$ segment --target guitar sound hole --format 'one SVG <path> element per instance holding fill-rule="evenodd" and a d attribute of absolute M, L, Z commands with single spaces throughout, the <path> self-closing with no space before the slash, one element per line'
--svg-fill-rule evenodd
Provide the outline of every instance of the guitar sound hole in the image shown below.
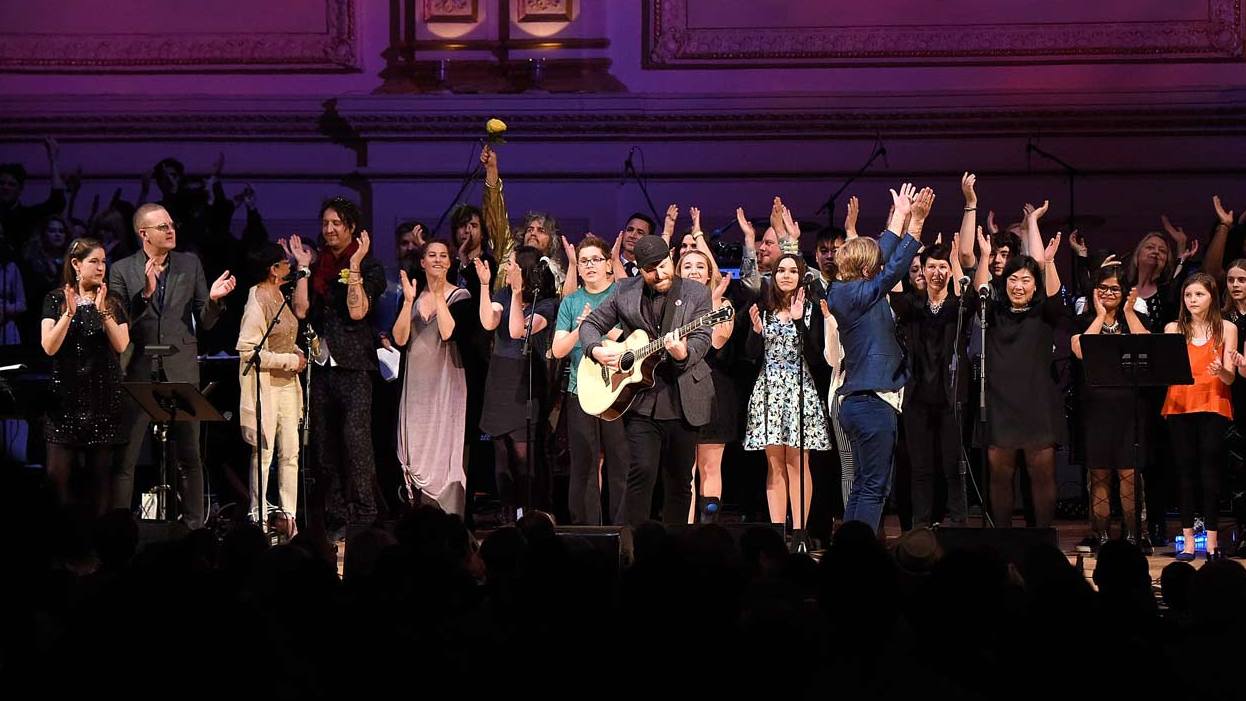
<path fill-rule="evenodd" d="M 635 355 L 629 352 L 622 355 L 619 360 L 619 367 L 621 372 L 628 373 L 632 371 L 635 360 Z"/>

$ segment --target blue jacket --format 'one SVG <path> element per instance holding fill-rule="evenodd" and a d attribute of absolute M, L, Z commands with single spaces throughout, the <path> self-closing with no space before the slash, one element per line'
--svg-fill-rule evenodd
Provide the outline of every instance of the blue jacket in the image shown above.
<path fill-rule="evenodd" d="M 886 230 L 880 235 L 879 242 L 884 268 L 872 278 L 833 283 L 827 295 L 828 306 L 838 325 L 840 338 L 845 352 L 843 363 L 847 381 L 838 391 L 842 395 L 863 391 L 896 391 L 906 384 L 909 374 L 896 334 L 896 322 L 888 300 L 888 293 L 902 278 L 921 245 L 913 236 L 900 236 Z"/>

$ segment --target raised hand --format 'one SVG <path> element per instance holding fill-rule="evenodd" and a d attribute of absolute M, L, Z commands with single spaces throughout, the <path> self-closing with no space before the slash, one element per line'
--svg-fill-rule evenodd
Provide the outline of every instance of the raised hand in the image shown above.
<path fill-rule="evenodd" d="M 980 254 L 984 259 L 990 256 L 992 252 L 992 246 L 990 237 L 985 235 L 983 227 L 979 225 L 976 228 L 976 236 Z"/>
<path fill-rule="evenodd" d="M 507 261 L 506 278 L 507 283 L 511 288 L 513 293 L 521 293 L 523 286 L 523 274 L 519 265 L 515 260 L 513 252 Z"/>
<path fill-rule="evenodd" d="M 563 236 L 559 236 L 562 242 L 565 256 L 567 260 L 568 266 L 575 266 L 577 259 L 575 245 L 573 244 Z"/>
<path fill-rule="evenodd" d="M 164 265 L 158 264 L 154 258 L 148 258 L 145 267 L 145 280 L 144 289 L 142 293 L 143 297 L 149 299 L 154 295 L 157 285 L 157 279 Z"/>
<path fill-rule="evenodd" d="M 370 247 L 370 237 L 367 230 L 363 230 L 359 233 L 357 251 L 351 255 L 349 263 L 351 270 L 357 270 L 363 259 L 367 254 Z"/>
<path fill-rule="evenodd" d="M 784 207 L 782 211 L 782 221 L 788 237 L 794 240 L 799 240 L 800 232 L 799 224 L 792 217 L 789 209 Z"/>
<path fill-rule="evenodd" d="M 63 288 L 65 299 L 65 308 L 63 313 L 72 318 L 76 314 L 77 306 L 77 296 L 76 291 L 72 285 L 66 284 Z"/>
<path fill-rule="evenodd" d="M 1045 250 L 1045 260 L 1049 263 L 1053 263 L 1061 242 L 1062 236 L 1063 235 L 1058 231 L 1048 243 Z"/>
<path fill-rule="evenodd" d="M 1228 226 L 1232 226 L 1233 222 L 1233 211 L 1227 211 L 1223 208 L 1221 200 L 1218 195 L 1213 195 L 1213 204 L 1219 223 Z"/>
<path fill-rule="evenodd" d="M 427 242 L 425 229 L 422 224 L 417 223 L 412 230 L 412 235 L 415 237 L 417 246 L 423 247 Z"/>
<path fill-rule="evenodd" d="M 482 148 L 480 155 L 480 161 L 487 171 L 493 174 L 497 174 L 498 164 L 498 160 L 497 155 L 490 144 L 485 144 Z"/>
<path fill-rule="evenodd" d="M 48 136 L 44 138 L 44 142 L 45 150 L 50 163 L 55 163 L 58 161 L 60 152 L 60 146 L 58 141 L 54 137 Z"/>
<path fill-rule="evenodd" d="M 1179 256 L 1183 256 L 1186 252 L 1188 237 L 1183 228 L 1175 225 L 1170 221 L 1166 214 L 1161 214 L 1161 223 L 1166 232 L 1172 237 L 1177 246 L 1177 251 Z"/>
<path fill-rule="evenodd" d="M 1103 301 L 1103 293 L 1096 288 L 1091 296 L 1096 316 L 1101 321 L 1106 318 L 1106 310 Z"/>
<path fill-rule="evenodd" d="M 732 278 L 731 271 L 726 271 L 721 274 L 719 282 L 717 283 L 712 291 L 712 299 L 716 303 L 722 299 L 727 289 Z"/>
<path fill-rule="evenodd" d="M 1073 230 L 1069 236 L 1069 242 L 1070 246 L 1076 255 L 1083 258 L 1088 257 L 1088 247 L 1078 230 Z"/>
<path fill-rule="evenodd" d="M 789 317 L 794 321 L 797 319 L 803 319 L 805 308 L 805 288 L 801 284 L 793 296 L 789 308 Z"/>
<path fill-rule="evenodd" d="M 1027 221 L 1038 222 L 1046 214 L 1049 208 L 1049 200 L 1044 200 L 1042 205 L 1038 207 L 1028 204 L 1025 205 L 1024 211 Z"/>
<path fill-rule="evenodd" d="M 761 314 L 756 304 L 750 306 L 749 312 L 753 330 L 755 333 L 759 334 L 763 333 Z"/>
<path fill-rule="evenodd" d="M 973 173 L 965 172 L 962 176 L 961 183 L 962 193 L 964 197 L 966 207 L 976 207 L 977 201 L 977 196 L 975 191 L 976 177 Z"/>
<path fill-rule="evenodd" d="M 297 234 L 292 234 L 289 239 L 288 249 L 291 255 L 295 260 L 299 267 L 309 267 L 312 261 L 313 253 L 310 248 L 304 246 L 300 236 Z"/>
<path fill-rule="evenodd" d="M 223 152 L 219 152 L 217 157 L 213 163 L 210 173 L 210 177 L 219 177 L 223 169 L 225 161 L 225 155 Z"/>
<path fill-rule="evenodd" d="M 400 270 L 400 283 L 404 304 L 411 304 L 416 298 L 418 294 L 418 281 L 410 279 L 405 270 Z"/>
<path fill-rule="evenodd" d="M 844 228 L 848 238 L 853 238 L 857 237 L 857 224 L 859 212 L 859 200 L 857 196 L 853 195 L 848 199 L 847 211 L 844 222 Z"/>
<path fill-rule="evenodd" d="M 754 228 L 750 221 L 748 220 L 742 207 L 737 207 L 736 211 L 737 221 L 742 233 L 745 248 L 750 249 L 755 248 L 756 237 L 756 233 Z"/>
<path fill-rule="evenodd" d="M 990 235 L 996 235 L 1000 230 L 996 221 L 994 210 L 988 210 L 987 225 L 987 229 Z"/>
<path fill-rule="evenodd" d="M 933 190 L 927 186 L 919 192 L 913 200 L 909 211 L 914 222 L 923 222 L 928 216 L 932 208 L 935 197 Z"/>
<path fill-rule="evenodd" d="M 1138 289 L 1136 286 L 1131 288 L 1130 292 L 1126 299 L 1122 308 L 1125 314 L 1132 314 L 1136 313 L 1136 307 L 1138 300 Z"/>
<path fill-rule="evenodd" d="M 218 301 L 229 294 L 235 289 L 237 283 L 235 278 L 226 269 L 218 279 L 213 282 L 209 292 L 209 298 L 214 301 Z"/>
<path fill-rule="evenodd" d="M 1200 245 L 1198 239 L 1194 239 L 1190 241 L 1188 246 L 1185 251 L 1178 255 L 1182 261 L 1188 260 L 1196 255 L 1200 248 Z"/>
<path fill-rule="evenodd" d="M 664 220 L 662 236 L 669 241 L 674 232 L 679 210 L 677 204 L 670 204 L 667 209 Z"/>
<path fill-rule="evenodd" d="M 483 259 L 478 257 L 472 260 L 474 265 L 477 275 L 482 287 L 486 287 L 491 283 L 492 272 L 487 262 Z"/>
<path fill-rule="evenodd" d="M 772 203 L 772 209 L 770 215 L 770 225 L 775 231 L 777 237 L 783 238 L 785 234 L 785 228 L 783 218 L 783 213 L 785 208 L 779 196 L 775 196 Z"/>
<path fill-rule="evenodd" d="M 916 194 L 916 188 L 910 183 L 903 183 L 898 192 L 895 189 L 889 190 L 892 198 L 893 212 L 893 217 L 907 218 L 911 211 Z"/>

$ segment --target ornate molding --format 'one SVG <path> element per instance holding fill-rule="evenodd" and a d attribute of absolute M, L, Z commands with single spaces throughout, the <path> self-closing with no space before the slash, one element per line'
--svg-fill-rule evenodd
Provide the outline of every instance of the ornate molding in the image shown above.
<path fill-rule="evenodd" d="M 324 31 L 303 33 L 265 32 L 218 34 L 87 34 L 0 35 L 0 72 L 150 72 L 154 73 L 262 71 L 285 72 L 325 72 L 352 71 L 361 69 L 354 0 L 323 0 L 326 21 Z"/>
<path fill-rule="evenodd" d="M 508 140 L 516 142 L 583 141 L 722 141 L 862 139 L 881 133 L 890 138 L 956 137 L 963 138 L 1040 135 L 1169 136 L 1204 134 L 1246 134 L 1246 103 L 1214 106 L 1142 106 L 969 110 L 851 111 L 813 110 L 770 112 L 621 111 L 513 113 L 496 110 L 509 124 Z M 321 141 L 338 139 L 345 128 L 353 139 L 362 143 L 372 139 L 444 141 L 469 140 L 481 137 L 484 112 L 431 112 L 367 110 L 345 105 L 332 114 L 314 111 L 269 113 L 246 112 L 134 113 L 33 115 L 0 114 L 0 141 L 31 141 L 52 133 L 63 139 L 125 141 L 189 140 L 286 141 Z"/>
<path fill-rule="evenodd" d="M 688 27 L 688 0 L 646 0 L 643 56 L 646 68 L 751 68 L 775 66 L 811 66 L 1072 63 L 1199 61 L 1241 61 L 1244 57 L 1242 0 L 1206 0 L 1206 20 L 1158 22 L 1144 20 L 1111 22 L 1061 23 L 1051 17 L 1043 24 L 1009 24 L 846 27 Z"/>

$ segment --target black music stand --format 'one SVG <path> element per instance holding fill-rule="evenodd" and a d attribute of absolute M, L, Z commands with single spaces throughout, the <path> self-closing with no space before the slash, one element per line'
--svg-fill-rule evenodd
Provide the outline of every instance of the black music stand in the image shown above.
<path fill-rule="evenodd" d="M 194 384 L 186 382 L 123 382 L 122 385 L 152 421 L 153 435 L 159 446 L 159 484 L 155 489 L 157 493 L 157 507 L 156 520 L 168 520 L 167 495 L 169 491 L 167 441 L 169 424 L 175 421 L 225 421 L 224 417 L 218 412 Z"/>
<path fill-rule="evenodd" d="M 1135 479 L 1134 491 L 1135 507 L 1135 537 L 1142 538 L 1142 491 L 1141 487 L 1142 461 L 1139 426 L 1141 403 L 1140 389 L 1148 387 L 1165 387 L 1173 385 L 1188 385 L 1194 382 L 1184 336 L 1180 334 L 1126 334 L 1122 335 L 1082 334 L 1080 341 L 1087 386 L 1104 388 L 1127 388 L 1132 390 L 1134 402 L 1133 444 Z"/>

